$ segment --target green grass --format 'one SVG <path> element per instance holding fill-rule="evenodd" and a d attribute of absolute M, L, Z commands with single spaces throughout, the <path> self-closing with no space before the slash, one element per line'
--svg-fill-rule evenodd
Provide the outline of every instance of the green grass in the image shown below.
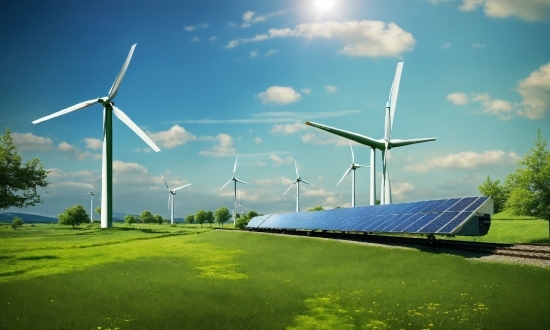
<path fill-rule="evenodd" d="M 77 230 L 43 225 L 16 230 L 0 228 L 0 329 L 151 329 L 441 329 L 544 329 L 550 322 L 550 269 L 546 268 L 479 262 L 459 256 L 413 250 L 397 250 L 328 240 L 277 236 L 257 233 L 218 231 L 194 226 L 136 225 L 129 229 L 123 224 L 112 230 L 101 230 L 93 227 Z"/>

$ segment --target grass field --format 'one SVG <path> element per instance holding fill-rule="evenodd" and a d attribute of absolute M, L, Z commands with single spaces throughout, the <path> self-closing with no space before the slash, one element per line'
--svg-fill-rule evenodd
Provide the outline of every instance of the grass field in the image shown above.
<path fill-rule="evenodd" d="M 51 225 L 24 226 L 17 230 L 0 225 L 0 329 L 260 329 L 546 329 L 550 321 L 550 268 L 481 262 L 455 255 L 410 250 L 392 249 L 327 240 L 232 231 L 216 231 L 196 226 L 136 225 L 130 228 L 121 224 L 109 231 L 89 225 L 77 230 Z"/>

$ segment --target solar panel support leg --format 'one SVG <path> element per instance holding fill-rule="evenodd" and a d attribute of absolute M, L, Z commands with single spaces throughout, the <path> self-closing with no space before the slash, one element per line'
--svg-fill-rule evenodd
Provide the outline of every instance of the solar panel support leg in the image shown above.
<path fill-rule="evenodd" d="M 430 246 L 434 247 L 438 244 L 437 243 L 435 236 L 436 235 L 430 234 L 428 236 L 428 241 Z"/>

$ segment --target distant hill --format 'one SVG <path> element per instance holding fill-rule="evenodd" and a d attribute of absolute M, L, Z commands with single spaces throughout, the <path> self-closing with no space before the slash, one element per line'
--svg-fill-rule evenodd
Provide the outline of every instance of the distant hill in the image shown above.
<path fill-rule="evenodd" d="M 57 223 L 59 219 L 40 215 L 23 213 L 17 212 L 8 212 L 6 213 L 0 213 L 0 222 L 12 222 L 14 217 L 16 216 L 20 218 L 26 223 Z"/>

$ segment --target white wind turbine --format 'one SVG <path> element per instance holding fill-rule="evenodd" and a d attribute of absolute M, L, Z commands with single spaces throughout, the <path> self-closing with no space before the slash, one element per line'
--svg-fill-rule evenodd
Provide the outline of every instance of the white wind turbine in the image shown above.
<path fill-rule="evenodd" d="M 306 124 L 349 139 L 371 147 L 370 176 L 370 204 L 375 205 L 376 186 L 375 175 L 375 149 L 381 150 L 383 159 L 383 172 L 381 194 L 381 204 L 392 204 L 390 180 L 387 163 L 387 159 L 389 155 L 389 150 L 393 148 L 435 140 L 435 138 L 425 138 L 404 140 L 391 138 L 391 134 L 393 125 L 393 120 L 397 102 L 397 98 L 402 70 L 403 66 L 403 62 L 398 62 L 395 75 L 390 92 L 389 99 L 386 105 L 385 124 L 385 131 L 384 138 L 380 139 L 374 139 L 367 136 L 312 122 L 306 122 Z"/>
<path fill-rule="evenodd" d="M 355 207 L 355 170 L 361 167 L 370 167 L 363 165 L 355 164 L 354 159 L 354 155 L 353 150 L 351 144 L 351 140 L 350 142 L 350 146 L 352 157 L 352 163 L 350 167 L 344 174 L 340 180 L 337 185 L 338 186 L 347 175 L 352 171 L 352 200 L 351 207 Z"/>
<path fill-rule="evenodd" d="M 164 178 L 161 173 L 161 176 L 166 186 L 169 191 L 168 202 L 168 208 L 171 209 L 171 224 L 174 224 L 174 196 L 178 190 L 188 186 L 191 185 L 190 183 L 179 187 L 174 189 L 170 189 L 166 182 Z"/>
<path fill-rule="evenodd" d="M 101 213 L 101 228 L 107 228 L 112 227 L 112 213 L 113 209 L 112 204 L 112 113 L 124 123 L 146 142 L 151 148 L 157 152 L 161 150 L 155 144 L 127 115 L 114 105 L 113 100 L 116 96 L 137 44 L 133 44 L 131 49 L 107 96 L 82 102 L 47 116 L 41 118 L 32 122 L 34 124 L 56 117 L 99 103 L 104 107 L 103 119 L 103 147 L 102 170 L 102 196 L 106 207 Z"/>
<path fill-rule="evenodd" d="M 222 189 L 228 184 L 232 181 L 234 182 L 234 196 L 233 211 L 233 215 L 234 225 L 236 225 L 236 196 L 236 186 L 237 182 L 247 184 L 249 184 L 245 182 L 240 180 L 235 177 L 236 167 L 238 158 L 238 154 L 236 157 L 236 160 L 234 166 L 233 175 L 231 179 L 225 184 L 220 188 L 220 190 Z"/>
<path fill-rule="evenodd" d="M 295 159 L 295 167 L 297 178 L 285 192 L 283 195 L 284 195 L 291 189 L 294 184 L 297 184 L 296 197 L 296 212 L 300 212 L 299 195 L 299 188 L 300 182 L 304 182 L 304 183 L 309 185 L 313 187 L 312 185 L 304 180 L 299 176 L 297 168 L 297 163 Z"/>
<path fill-rule="evenodd" d="M 93 197 L 96 197 L 100 202 L 101 204 L 101 200 L 94 192 L 95 186 L 97 183 L 97 182 L 99 179 L 94 182 L 94 184 L 92 190 L 88 193 L 76 196 L 79 197 L 89 195 L 90 195 L 90 223 L 94 222 L 93 221 Z"/>

